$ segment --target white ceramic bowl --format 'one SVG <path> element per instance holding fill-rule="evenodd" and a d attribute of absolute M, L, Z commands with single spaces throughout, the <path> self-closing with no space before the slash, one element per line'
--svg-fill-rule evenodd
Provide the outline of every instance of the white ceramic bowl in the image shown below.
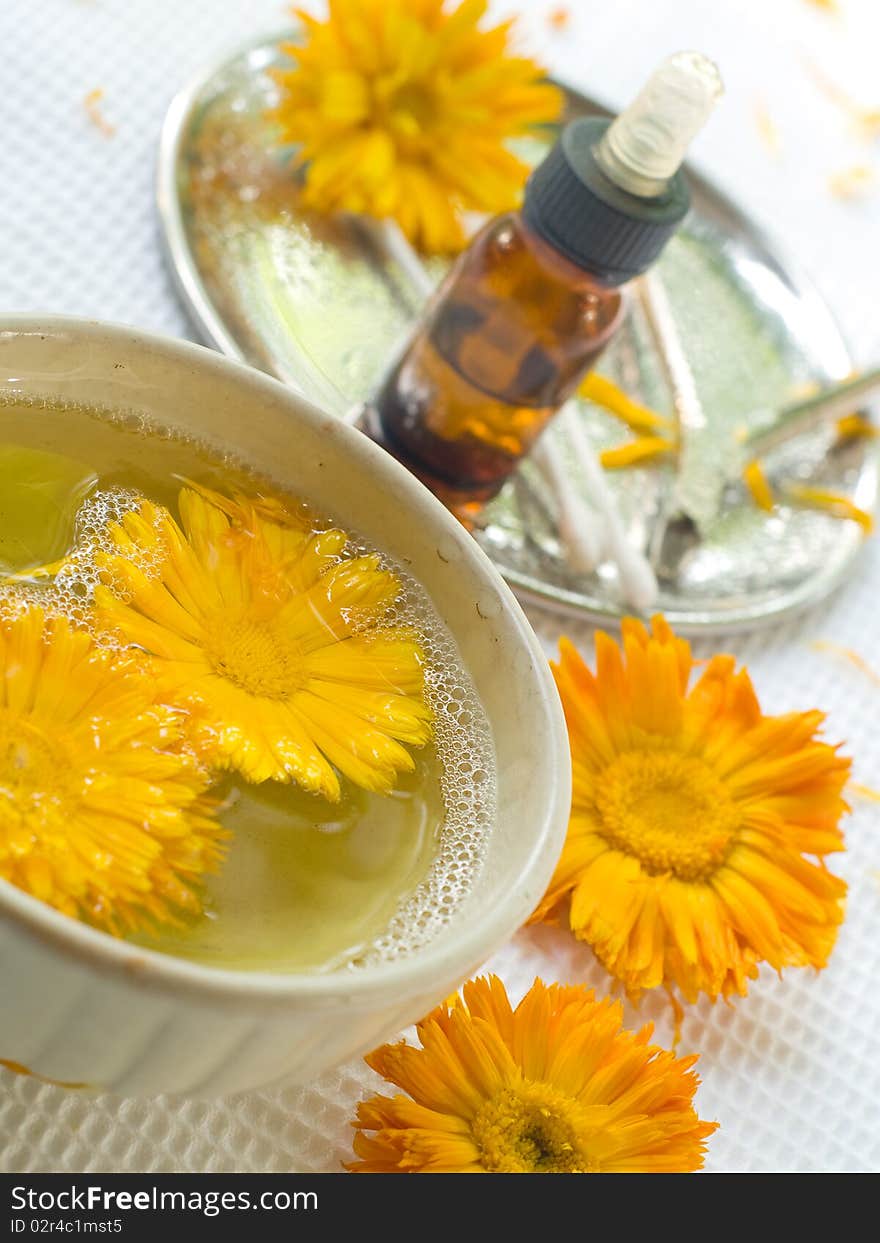
<path fill-rule="evenodd" d="M 137 410 L 233 449 L 410 567 L 453 634 L 490 719 L 497 756 L 497 813 L 482 874 L 451 924 L 429 944 L 402 959 L 362 970 L 310 976 L 227 971 L 201 966 L 129 945 L 61 915 L 0 880 L 0 1055 L 53 1079 L 126 1095 L 170 1093 L 212 1096 L 239 1092 L 286 1080 L 306 1080 L 380 1042 L 420 1017 L 470 975 L 527 919 L 543 892 L 562 846 L 570 801 L 570 768 L 563 716 L 546 660 L 515 599 L 484 554 L 427 490 L 366 437 L 314 408 L 279 383 L 203 348 L 115 326 L 54 318 L 1 317 L 0 322 L 0 393 L 12 391 Z"/>

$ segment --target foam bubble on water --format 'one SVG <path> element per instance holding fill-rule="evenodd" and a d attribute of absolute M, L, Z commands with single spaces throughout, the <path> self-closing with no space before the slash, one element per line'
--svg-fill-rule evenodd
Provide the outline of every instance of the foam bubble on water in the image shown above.
<path fill-rule="evenodd" d="M 438 830 L 438 846 L 428 872 L 412 892 L 404 897 L 382 934 L 348 964 L 353 969 L 402 958 L 427 944 L 448 924 L 473 887 L 483 865 L 489 833 L 495 818 L 495 756 L 490 724 L 451 635 L 435 611 L 423 587 L 391 560 L 382 556 L 382 563 L 398 577 L 403 589 L 397 603 L 383 619 L 384 624 L 396 624 L 416 630 L 425 658 L 425 694 L 434 714 L 434 741 L 440 765 L 444 819 Z M 358 547 L 357 552 L 376 551 Z"/>
<path fill-rule="evenodd" d="M 104 646 L 118 646 L 110 634 L 98 633 L 92 610 L 95 586 L 108 577 L 101 565 L 101 554 L 107 555 L 119 552 L 113 537 L 125 515 L 138 510 L 142 498 L 134 490 L 114 487 L 96 490 L 85 499 L 77 512 L 72 545 L 57 571 L 47 577 L 35 576 L 29 580 L 26 574 L 0 588 L 0 602 L 7 614 L 38 606 L 49 616 L 64 616 L 80 628 L 88 630 Z M 126 551 L 126 558 L 148 576 L 158 571 L 159 559 L 157 553 L 138 544 Z"/>

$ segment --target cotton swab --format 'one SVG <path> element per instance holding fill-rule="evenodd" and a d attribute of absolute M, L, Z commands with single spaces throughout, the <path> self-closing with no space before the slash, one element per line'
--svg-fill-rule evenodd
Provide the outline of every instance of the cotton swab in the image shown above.
<path fill-rule="evenodd" d="M 573 406 L 565 406 L 559 416 L 597 510 L 604 522 L 607 550 L 610 557 L 617 565 L 621 590 L 625 600 L 641 612 L 647 612 L 656 601 L 659 591 L 657 579 L 647 558 L 627 538 L 614 497 L 608 485 L 604 471 L 588 439 L 583 424 Z"/>
<path fill-rule="evenodd" d="M 568 562 L 575 570 L 585 573 L 593 572 L 601 561 L 605 552 L 605 537 L 604 524 L 599 514 L 587 507 L 575 489 L 565 468 L 558 448 L 548 437 L 542 437 L 532 450 L 531 457 L 549 488 L 557 504 L 559 532 L 566 550 Z"/>

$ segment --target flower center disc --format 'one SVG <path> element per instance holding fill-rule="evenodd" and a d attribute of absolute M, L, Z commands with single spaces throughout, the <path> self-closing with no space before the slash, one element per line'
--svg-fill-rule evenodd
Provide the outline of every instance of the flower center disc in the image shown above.
<path fill-rule="evenodd" d="M 740 825 L 741 816 L 725 785 L 703 760 L 671 751 L 630 751 L 619 756 L 600 776 L 596 798 L 605 837 L 617 848 L 636 857 L 650 874 L 671 873 L 688 882 L 706 878 L 720 863 Z"/>
<path fill-rule="evenodd" d="M 547 1084 L 530 1083 L 504 1089 L 485 1102 L 476 1115 L 471 1125 L 472 1134 L 479 1148 L 483 1167 L 491 1172 L 510 1173 L 594 1173 L 595 1167 L 584 1152 L 578 1136 L 583 1129 L 577 1123 L 575 1102 Z"/>
<path fill-rule="evenodd" d="M 389 101 L 389 109 L 393 115 L 408 117 L 419 130 L 423 129 L 436 113 L 435 105 L 431 95 L 425 87 L 416 82 L 407 82 L 394 91 Z"/>
<path fill-rule="evenodd" d="M 232 619 L 219 616 L 211 628 L 211 636 L 205 645 L 205 651 L 216 673 L 240 689 L 255 696 L 279 700 L 289 699 L 303 684 L 302 652 L 276 625 L 247 618 Z"/>
<path fill-rule="evenodd" d="M 45 816 L 59 802 L 62 795 L 66 766 L 64 757 L 42 731 L 19 717 L 12 719 L 0 718 L 0 824 L 8 828 L 10 824 L 23 822 L 37 812 Z"/>

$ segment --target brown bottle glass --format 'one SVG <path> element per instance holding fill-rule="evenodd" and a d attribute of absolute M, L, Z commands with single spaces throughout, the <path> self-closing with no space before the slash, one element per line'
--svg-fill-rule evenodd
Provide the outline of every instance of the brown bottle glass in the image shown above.
<path fill-rule="evenodd" d="M 412 471 L 468 525 L 498 491 L 603 350 L 624 315 L 621 289 L 603 284 L 545 242 L 516 211 L 492 219 L 456 263 L 430 305 L 421 327 L 375 397 L 366 429 Z"/>
<path fill-rule="evenodd" d="M 609 342 L 624 315 L 622 286 L 650 266 L 687 213 L 687 185 L 680 170 L 658 180 L 637 179 L 638 194 L 626 186 L 628 167 L 614 152 L 633 148 L 657 156 L 657 142 L 671 141 L 678 160 L 675 125 L 693 56 L 664 66 L 634 103 L 641 129 L 628 135 L 629 110 L 614 122 L 583 116 L 568 123 L 526 185 L 522 210 L 492 219 L 462 255 L 431 302 L 413 340 L 381 386 L 365 417 L 365 429 L 417 475 L 469 526 L 506 481 Z M 647 105 L 659 106 L 658 126 L 643 124 Z"/>

